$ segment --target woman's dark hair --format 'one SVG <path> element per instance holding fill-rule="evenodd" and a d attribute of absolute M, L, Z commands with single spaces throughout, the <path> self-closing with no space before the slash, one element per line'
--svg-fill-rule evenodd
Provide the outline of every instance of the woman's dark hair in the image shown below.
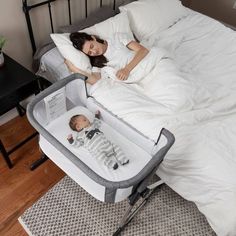
<path fill-rule="evenodd" d="M 72 42 L 74 47 L 79 50 L 82 51 L 84 45 L 86 41 L 90 41 L 94 40 L 92 36 L 86 33 L 82 32 L 75 32 L 70 34 L 70 39 Z M 105 66 L 107 62 L 107 60 L 105 56 L 104 55 L 96 56 L 92 56 L 86 55 L 89 57 L 91 65 L 97 67 L 101 68 Z M 100 43 L 105 43 L 105 41 L 101 39 L 97 36 L 94 36 L 96 40 Z"/>

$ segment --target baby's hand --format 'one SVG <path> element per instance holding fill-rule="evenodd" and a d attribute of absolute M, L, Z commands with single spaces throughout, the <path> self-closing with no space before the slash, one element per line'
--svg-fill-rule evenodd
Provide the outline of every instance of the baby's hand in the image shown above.
<path fill-rule="evenodd" d="M 72 134 L 69 134 L 67 137 L 68 142 L 71 144 L 75 141 L 74 140 Z"/>
<path fill-rule="evenodd" d="M 95 117 L 98 119 L 100 119 L 101 114 L 99 110 L 97 110 L 95 114 Z"/>

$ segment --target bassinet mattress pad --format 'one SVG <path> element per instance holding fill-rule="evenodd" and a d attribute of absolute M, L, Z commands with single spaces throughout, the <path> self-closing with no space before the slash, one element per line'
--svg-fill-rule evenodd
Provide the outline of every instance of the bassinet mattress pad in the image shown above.
<path fill-rule="evenodd" d="M 152 157 L 150 154 L 122 135 L 110 126 L 101 120 L 101 125 L 100 129 L 110 141 L 118 145 L 129 159 L 129 163 L 123 166 L 119 164 L 119 168 L 115 170 L 109 169 L 100 161 L 96 160 L 85 148 L 72 146 L 67 140 L 67 135 L 73 133 L 68 124 L 71 117 L 77 114 L 84 114 L 85 107 L 77 106 L 51 122 L 45 127 L 53 136 L 97 174 L 103 178 L 110 181 L 115 182 L 125 181 L 137 175 L 149 161 Z M 101 185 L 92 180 L 77 166 L 71 162 L 58 150 L 52 145 L 42 136 L 40 136 L 39 144 L 45 154 L 67 173 L 71 177 L 83 187 L 87 191 L 96 198 L 102 201 L 104 201 L 105 188 Z M 132 190 L 132 185 L 131 187 L 118 190 L 116 196 L 116 201 L 122 200 L 129 196 Z M 166 138 L 164 138 L 158 148 L 158 150 L 165 146 L 167 142 Z"/>

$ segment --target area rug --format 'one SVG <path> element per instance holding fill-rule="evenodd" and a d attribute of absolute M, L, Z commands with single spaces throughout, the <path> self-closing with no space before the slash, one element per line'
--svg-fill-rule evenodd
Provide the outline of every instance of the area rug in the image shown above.
<path fill-rule="evenodd" d="M 127 200 L 116 204 L 103 203 L 96 200 L 71 179 L 67 175 L 50 190 L 20 217 L 19 221 L 29 235 L 38 236 L 94 236 L 106 236 L 111 235 L 116 230 L 118 223 L 122 217 L 128 206 Z M 205 218 L 198 210 L 194 204 L 185 200 L 173 191 L 168 186 L 164 185 L 153 194 L 148 202 L 138 214 L 130 223 L 122 233 L 121 235 L 128 236 L 189 236 L 193 235 L 202 236 L 216 236 L 210 227 Z"/>

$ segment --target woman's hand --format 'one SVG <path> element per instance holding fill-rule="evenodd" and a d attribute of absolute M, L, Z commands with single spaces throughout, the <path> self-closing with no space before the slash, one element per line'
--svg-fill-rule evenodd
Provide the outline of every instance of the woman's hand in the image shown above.
<path fill-rule="evenodd" d="M 65 58 L 64 62 L 68 68 L 70 72 L 77 73 L 81 73 L 81 70 L 75 66 L 72 62 L 66 59 Z"/>
<path fill-rule="evenodd" d="M 101 115 L 101 114 L 99 110 L 97 110 L 95 114 L 95 118 L 100 119 Z"/>
<path fill-rule="evenodd" d="M 88 83 L 92 85 L 94 84 L 101 78 L 100 73 L 87 73 L 87 72 L 80 69 L 75 66 L 74 65 L 73 63 L 66 59 L 65 58 L 64 62 L 70 71 L 75 73 L 79 73 L 89 78 L 85 81 Z"/>
<path fill-rule="evenodd" d="M 116 74 L 116 75 L 119 80 L 123 80 L 123 81 L 128 79 L 130 72 L 127 68 L 123 68 L 119 70 L 118 70 Z"/>

